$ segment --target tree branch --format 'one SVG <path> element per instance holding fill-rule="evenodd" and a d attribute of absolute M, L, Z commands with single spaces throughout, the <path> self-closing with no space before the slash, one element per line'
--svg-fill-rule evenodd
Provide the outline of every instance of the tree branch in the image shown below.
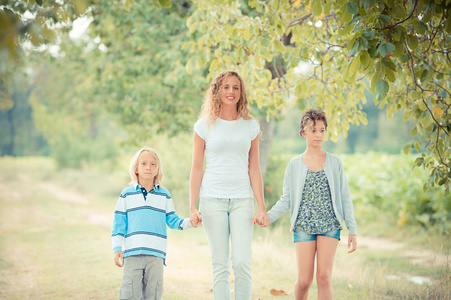
<path fill-rule="evenodd" d="M 429 50 L 437 33 L 438 33 L 439 28 L 445 16 L 445 12 L 444 14 L 443 12 L 441 20 L 439 22 L 435 31 L 435 32 L 432 37 L 429 45 L 425 52 L 429 52 Z"/>
<path fill-rule="evenodd" d="M 417 86 L 423 91 L 422 87 L 418 86 L 416 78 L 416 76 L 414 68 L 414 64 L 412 55 L 409 50 L 407 45 L 406 41 L 404 41 L 404 45 L 407 52 L 410 58 L 411 62 L 411 69 L 413 76 L 414 86 Z"/>
<path fill-rule="evenodd" d="M 302 24 L 302 23 L 310 17 L 312 16 L 312 13 L 310 13 L 304 16 L 293 20 L 288 23 L 287 28 Z"/>
<path fill-rule="evenodd" d="M 437 86 L 443 89 L 447 94 L 451 96 L 451 93 L 449 91 L 439 84 L 437 84 Z"/>
<path fill-rule="evenodd" d="M 413 0 L 414 2 L 414 7 L 411 12 L 409 16 L 403 20 L 395 23 L 396 24 L 391 24 L 386 26 L 386 27 L 381 28 L 381 30 L 384 30 L 393 28 L 403 23 L 412 17 L 415 10 L 416 10 L 418 2 L 418 0 Z"/>

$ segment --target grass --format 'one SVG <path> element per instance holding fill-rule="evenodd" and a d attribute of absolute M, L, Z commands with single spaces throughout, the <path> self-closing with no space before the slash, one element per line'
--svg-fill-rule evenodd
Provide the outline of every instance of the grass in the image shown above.
<path fill-rule="evenodd" d="M 105 175 L 95 170 L 57 170 L 50 160 L 39 158 L 0 158 L 0 299 L 117 299 L 122 273 L 113 263 L 110 237 L 112 216 L 118 195 L 128 177 L 116 173 Z M 346 233 L 342 234 L 335 260 L 333 282 L 335 299 L 451 299 L 451 289 L 449 261 L 435 258 L 447 258 L 451 244 L 448 236 L 439 235 L 412 227 L 399 228 L 379 219 L 372 222 L 359 224 L 359 247 L 356 253 L 349 255 L 346 250 Z M 184 232 L 169 230 L 169 239 L 167 265 L 165 269 L 165 288 L 164 299 L 212 299 L 210 253 L 203 227 Z M 296 278 L 296 266 L 292 236 L 285 226 L 277 226 L 271 229 L 255 227 L 252 262 L 253 274 L 253 299 L 293 299 L 293 285 Z M 420 285 L 408 280 L 413 276 L 420 276 L 430 279 L 430 284 Z M 411 261 L 421 253 L 427 253 L 425 260 L 421 263 Z M 309 299 L 316 299 L 317 290 L 315 282 L 311 288 Z M 287 295 L 271 296 L 271 289 L 286 291 Z"/>

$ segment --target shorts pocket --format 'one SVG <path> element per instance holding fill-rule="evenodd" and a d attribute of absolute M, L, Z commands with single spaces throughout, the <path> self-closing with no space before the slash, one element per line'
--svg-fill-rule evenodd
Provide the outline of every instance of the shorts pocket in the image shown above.
<path fill-rule="evenodd" d="M 162 299 L 163 291 L 163 280 L 159 281 L 158 280 L 156 287 L 155 296 L 156 298 L 154 299 Z"/>
<path fill-rule="evenodd" d="M 122 282 L 119 294 L 119 299 L 125 300 L 128 299 L 132 298 L 133 292 L 133 280 L 131 279 L 123 279 Z"/>

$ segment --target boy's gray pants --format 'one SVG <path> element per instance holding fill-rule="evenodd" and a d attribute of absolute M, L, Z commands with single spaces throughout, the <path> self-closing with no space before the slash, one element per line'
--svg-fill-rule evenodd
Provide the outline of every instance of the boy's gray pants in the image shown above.
<path fill-rule="evenodd" d="M 146 255 L 138 255 L 136 256 L 131 256 L 124 258 L 123 271 L 123 277 L 119 295 L 119 299 L 123 300 L 127 299 L 128 300 L 159 300 L 162 298 L 163 290 L 163 273 L 164 263 L 163 258 Z"/>

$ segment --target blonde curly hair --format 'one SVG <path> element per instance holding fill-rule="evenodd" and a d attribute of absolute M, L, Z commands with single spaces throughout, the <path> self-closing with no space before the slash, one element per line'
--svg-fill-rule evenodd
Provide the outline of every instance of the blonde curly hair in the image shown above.
<path fill-rule="evenodd" d="M 221 111 L 221 104 L 220 93 L 223 82 L 227 77 L 231 76 L 235 76 L 240 82 L 240 87 L 241 93 L 240 98 L 237 104 L 238 118 L 242 118 L 246 120 L 254 119 L 250 113 L 249 108 L 249 104 L 246 91 L 244 82 L 240 75 L 235 71 L 231 70 L 227 70 L 218 74 L 213 80 L 203 100 L 201 112 L 201 118 L 205 118 L 208 124 L 213 124 L 220 115 Z"/>

